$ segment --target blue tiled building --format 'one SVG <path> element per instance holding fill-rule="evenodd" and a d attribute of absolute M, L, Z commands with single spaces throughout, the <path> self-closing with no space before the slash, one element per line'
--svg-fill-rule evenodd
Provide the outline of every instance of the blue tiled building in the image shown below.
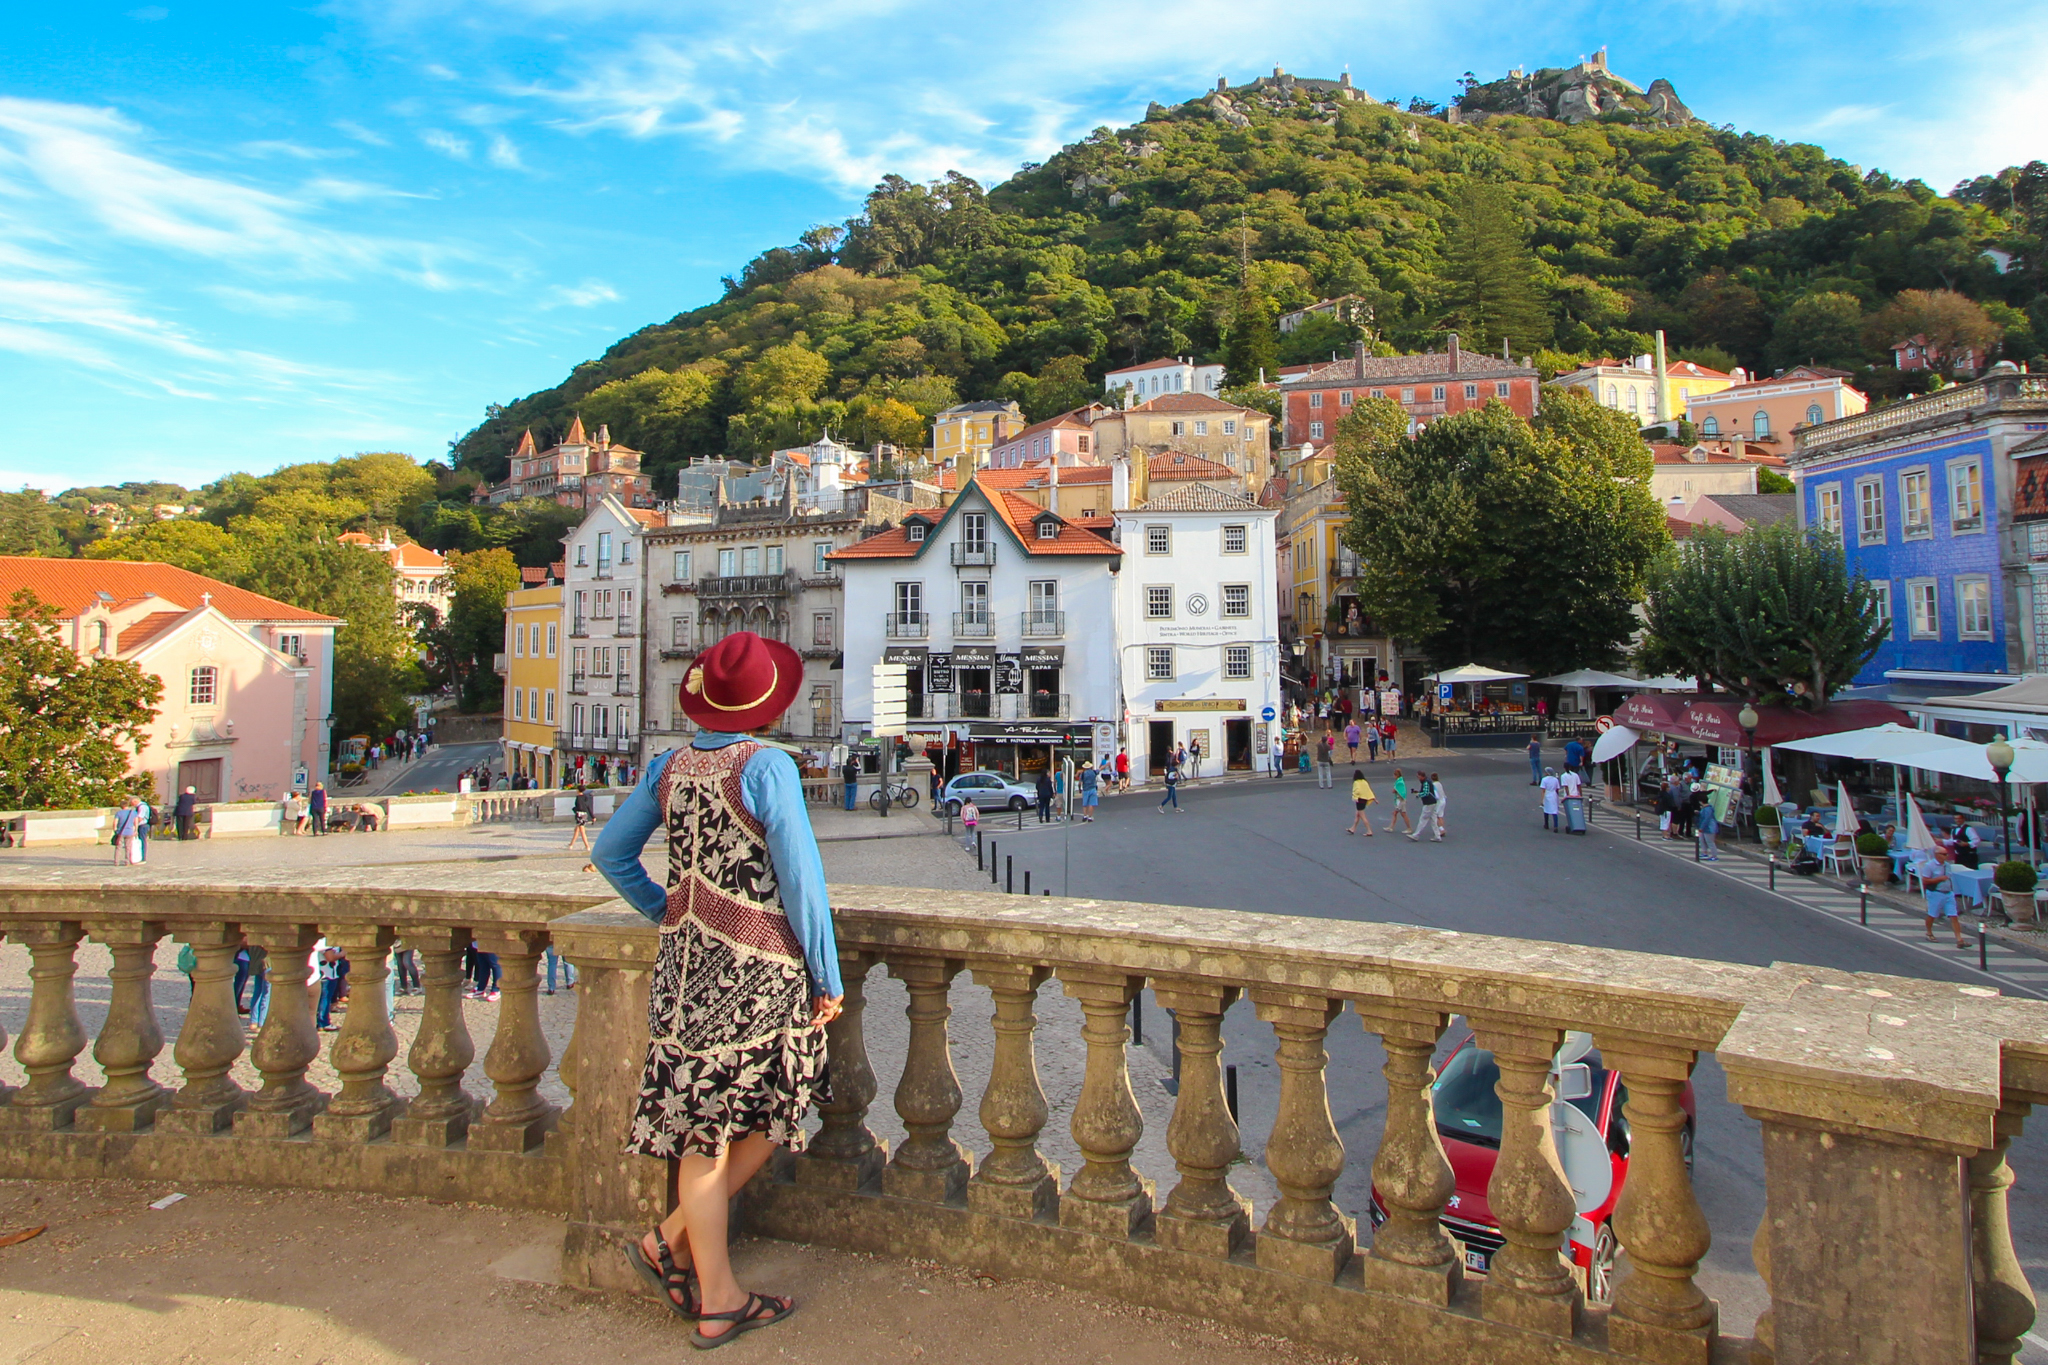
<path fill-rule="evenodd" d="M 2048 378 L 2022 374 L 2007 366 L 1982 380 L 1799 431 L 1788 463 L 1799 488 L 1801 525 L 1841 540 L 1852 570 L 1860 570 L 1877 589 L 1891 628 L 1884 643 L 1855 680 L 1857 687 L 1997 683 L 2037 668 L 2037 614 L 2048 623 L 2048 582 L 2036 592 L 2035 571 L 2048 569 L 2048 540 L 2038 562 L 2030 554 L 2035 516 L 2048 531 L 2048 469 L 2032 470 L 2034 444 L 2048 456 Z"/>

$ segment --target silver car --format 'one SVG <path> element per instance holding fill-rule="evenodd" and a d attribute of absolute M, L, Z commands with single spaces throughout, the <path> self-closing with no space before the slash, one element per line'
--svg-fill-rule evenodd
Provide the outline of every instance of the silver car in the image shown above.
<path fill-rule="evenodd" d="M 1035 806 L 1037 799 L 1036 781 L 1013 780 L 993 772 L 975 772 L 960 775 L 949 781 L 943 791 L 944 807 L 949 814 L 957 814 L 969 794 L 981 810 L 1000 808 L 1020 810 Z"/>

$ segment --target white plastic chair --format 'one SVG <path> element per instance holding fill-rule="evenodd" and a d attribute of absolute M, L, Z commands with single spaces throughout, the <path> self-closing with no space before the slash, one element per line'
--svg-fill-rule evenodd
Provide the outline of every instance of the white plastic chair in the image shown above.
<path fill-rule="evenodd" d="M 1843 876 L 1845 866 L 1852 873 L 1858 869 L 1854 835 L 1838 835 L 1828 841 L 1823 850 L 1823 871 Z"/>

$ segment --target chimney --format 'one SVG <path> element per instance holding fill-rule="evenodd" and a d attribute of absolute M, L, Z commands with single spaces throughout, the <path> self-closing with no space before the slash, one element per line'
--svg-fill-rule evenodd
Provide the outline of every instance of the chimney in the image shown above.
<path fill-rule="evenodd" d="M 1112 463 L 1112 511 L 1120 511 L 1129 510 L 1130 490 L 1130 461 L 1127 453 L 1120 453 Z"/>
<path fill-rule="evenodd" d="M 1362 339 L 1354 343 L 1354 359 L 1358 369 L 1357 378 L 1363 379 L 1365 375 L 1365 363 L 1367 356 L 1367 345 Z"/>
<path fill-rule="evenodd" d="M 1665 333 L 1660 329 L 1655 332 L 1653 414 L 1656 421 L 1661 422 L 1669 420 L 1672 415 L 1666 410 L 1667 400 L 1668 371 Z"/>
<path fill-rule="evenodd" d="M 1736 459 L 1742 459 L 1746 457 L 1746 441 L 1743 435 L 1738 431 L 1732 437 L 1730 444 L 1730 452 Z"/>
<path fill-rule="evenodd" d="M 1459 371 L 1460 348 L 1460 341 L 1459 336 L 1456 332 L 1448 333 L 1448 371 L 1454 375 Z"/>

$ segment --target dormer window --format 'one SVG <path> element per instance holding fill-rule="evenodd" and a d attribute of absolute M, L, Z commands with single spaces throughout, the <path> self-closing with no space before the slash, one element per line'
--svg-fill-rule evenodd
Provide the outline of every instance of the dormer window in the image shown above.
<path fill-rule="evenodd" d="M 1042 518 L 1037 525 L 1037 539 L 1044 541 L 1055 540 L 1059 537 L 1061 525 L 1058 521 L 1052 518 Z"/>
<path fill-rule="evenodd" d="M 922 521 L 912 521 L 907 523 L 905 528 L 908 540 L 913 543 L 922 542 L 925 538 L 927 527 Z"/>

